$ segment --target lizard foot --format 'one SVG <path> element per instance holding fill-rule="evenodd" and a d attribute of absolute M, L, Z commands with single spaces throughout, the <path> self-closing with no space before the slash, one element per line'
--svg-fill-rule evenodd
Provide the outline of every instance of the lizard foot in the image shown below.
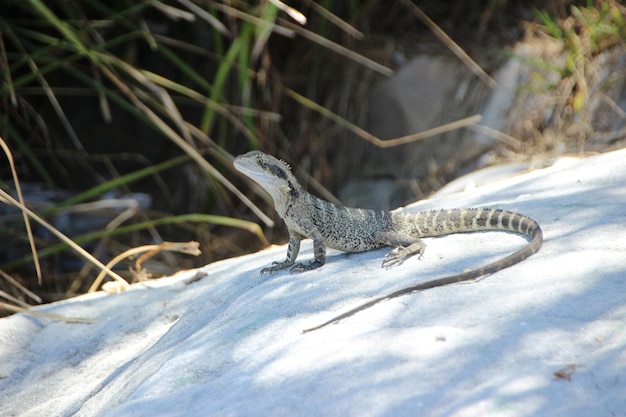
<path fill-rule="evenodd" d="M 301 272 L 309 271 L 320 267 L 324 264 L 323 262 L 316 260 L 315 260 L 305 264 L 301 263 L 297 264 L 290 269 L 290 273 Z"/>
<path fill-rule="evenodd" d="M 397 247 L 388 253 L 382 263 L 382 267 L 388 269 L 399 264 L 403 262 L 406 257 L 410 255 L 410 251 L 406 248 L 401 246 Z"/>
<path fill-rule="evenodd" d="M 426 247 L 425 243 L 421 240 L 418 239 L 412 243 L 408 246 L 397 246 L 391 251 L 387 254 L 381 266 L 388 269 L 403 262 L 407 257 L 417 254 L 422 257 Z"/>
<path fill-rule="evenodd" d="M 276 271 L 288 268 L 289 266 L 293 265 L 293 262 L 287 260 L 282 262 L 278 262 L 276 261 L 272 262 L 272 266 L 261 269 L 260 274 L 262 275 L 266 273 L 270 273 Z"/>

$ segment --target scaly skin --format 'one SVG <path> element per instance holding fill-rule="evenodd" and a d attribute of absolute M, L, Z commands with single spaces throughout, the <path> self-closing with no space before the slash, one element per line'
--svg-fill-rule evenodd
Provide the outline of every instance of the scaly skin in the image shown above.
<path fill-rule="evenodd" d="M 459 233 L 493 230 L 509 231 L 525 235 L 531 239 L 527 245 L 508 256 L 478 269 L 410 286 L 376 299 L 357 307 L 305 332 L 317 329 L 350 316 L 381 301 L 429 288 L 475 279 L 481 276 L 493 273 L 520 262 L 538 251 L 543 243 L 542 231 L 538 223 L 530 217 L 518 213 L 496 209 L 468 208 L 426 211 L 414 213 L 395 213 L 378 210 L 369 210 L 336 205 L 311 195 L 300 185 L 285 162 L 257 150 L 236 157 L 234 164 L 235 168 L 256 182 L 272 196 L 277 212 L 288 227 L 289 241 L 286 259 L 261 270 L 261 274 L 289 268 L 291 272 L 303 272 L 321 267 L 325 262 L 327 247 L 349 252 L 363 252 L 387 246 L 395 247 L 384 259 L 382 266 L 387 268 L 397 265 L 410 256 L 423 253 L 426 245 L 420 238 Z M 300 247 L 300 242 L 305 236 L 314 240 L 314 259 L 308 263 L 295 263 Z"/>

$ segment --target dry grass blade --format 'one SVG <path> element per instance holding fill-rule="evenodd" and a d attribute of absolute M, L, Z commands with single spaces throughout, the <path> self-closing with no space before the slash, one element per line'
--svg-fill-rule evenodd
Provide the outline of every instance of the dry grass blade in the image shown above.
<path fill-rule="evenodd" d="M 302 13 L 295 9 L 278 0 L 268 0 L 275 6 L 280 10 L 284 12 L 294 20 L 301 25 L 305 25 L 307 23 L 307 19 Z"/>
<path fill-rule="evenodd" d="M 398 138 L 386 140 L 382 140 L 356 125 L 343 118 L 324 107 L 301 95 L 290 89 L 285 89 L 286 94 L 303 105 L 313 110 L 334 121 L 338 124 L 378 147 L 385 148 L 397 146 L 406 144 L 458 129 L 474 126 L 482 120 L 482 115 L 475 115 L 461 119 L 424 131 Z"/>
<path fill-rule="evenodd" d="M 118 210 L 125 208 L 114 219 L 105 226 L 105 230 L 110 230 L 114 229 L 135 215 L 139 211 L 140 207 L 136 199 L 132 198 L 111 198 L 113 199 L 108 199 L 73 205 L 59 210 L 59 213 L 79 213 L 92 212 L 109 209 Z"/>
<path fill-rule="evenodd" d="M 182 19 L 191 22 L 195 22 L 195 15 L 192 13 L 170 6 L 163 3 L 159 1 L 152 2 L 153 7 L 157 9 L 162 13 L 170 18 L 174 20 Z"/>
<path fill-rule="evenodd" d="M 482 116 L 477 114 L 442 125 L 424 131 L 398 138 L 387 140 L 376 139 L 381 142 L 373 143 L 383 148 L 398 146 L 424 139 L 437 135 L 462 128 L 471 127 L 477 125 L 482 120 Z"/>
<path fill-rule="evenodd" d="M 42 274 L 40 264 L 37 255 L 37 251 L 33 234 L 28 216 L 23 210 L 22 214 L 25 226 L 34 263 L 38 280 L 38 284 L 42 285 Z M 25 204 L 13 158 L 13 156 L 8 146 L 2 137 L 0 137 L 0 145 L 8 159 L 17 194 L 18 200 L 23 206 Z"/>
<path fill-rule="evenodd" d="M 189 0 L 179 0 L 177 1 L 186 7 L 196 15 L 206 21 L 222 34 L 228 38 L 232 37 L 228 30 L 219 20 L 203 9 Z"/>
<path fill-rule="evenodd" d="M 17 99 L 15 91 L 15 87 L 13 84 L 9 65 L 8 61 L 7 54 L 4 42 L 4 38 L 2 33 L 0 30 L 0 60 L 2 64 L 1 68 L 4 70 L 2 72 L 5 79 L 4 81 L 8 88 L 11 101 L 11 103 L 15 108 L 17 105 Z"/>
<path fill-rule="evenodd" d="M 118 255 L 107 264 L 107 267 L 111 268 L 124 259 L 137 254 L 147 252 L 136 260 L 136 266 L 137 271 L 141 270 L 141 263 L 160 252 L 165 251 L 183 253 L 197 256 L 201 254 L 198 242 L 193 241 L 189 242 L 166 242 L 156 245 L 146 245 L 129 249 Z M 91 293 L 97 290 L 105 276 L 105 272 L 103 270 L 95 279 L 87 293 Z M 123 279 L 121 281 L 116 279 L 122 291 L 128 288 L 129 284 Z"/>
<path fill-rule="evenodd" d="M 470 127 L 473 130 L 477 132 L 493 138 L 499 141 L 517 149 L 521 146 L 521 141 L 496 129 L 494 129 L 488 126 L 479 124 L 478 123 Z"/>
<path fill-rule="evenodd" d="M 38 303 L 42 303 L 42 299 L 40 297 L 29 290 L 9 275 L 3 271 L 0 270 L 0 275 L 3 277 L 16 288 L 23 292 L 26 295 Z"/>
<path fill-rule="evenodd" d="M 141 264 L 150 258 L 163 251 L 182 253 L 194 256 L 198 256 L 202 253 L 199 248 L 199 243 L 195 241 L 191 241 L 187 242 L 164 242 L 158 245 L 150 245 L 142 247 L 146 248 L 149 246 L 155 246 L 151 249 L 149 251 L 138 258 L 135 263 L 135 268 L 140 271 L 141 267 Z"/>
<path fill-rule="evenodd" d="M 52 89 L 40 70 L 40 68 L 24 47 L 19 38 L 10 30 L 6 30 L 6 32 L 26 61 L 27 65 L 36 78 L 40 85 L 42 90 L 46 96 L 73 144 L 80 151 L 84 151 L 84 148 L 67 117 L 63 109 Z M 44 5 L 37 1 L 34 3 L 38 5 L 44 10 L 50 11 Z M 61 26 L 64 30 L 66 26 L 59 22 L 60 28 Z"/>
<path fill-rule="evenodd" d="M 476 62 L 472 60 L 462 48 L 455 42 L 434 22 L 416 5 L 409 0 L 402 0 L 405 4 L 420 21 L 429 28 L 433 34 L 439 38 L 443 44 L 447 46 L 471 71 L 491 88 L 496 88 L 497 84 Z"/>
<path fill-rule="evenodd" d="M 89 262 L 93 263 L 97 267 L 102 270 L 115 279 L 124 280 L 118 274 L 108 268 L 92 255 L 74 242 L 68 237 L 47 222 L 11 196 L 3 190 L 0 190 L 0 199 L 3 199 L 26 213 L 26 214 L 61 240 Z"/>
<path fill-rule="evenodd" d="M 211 6 L 217 10 L 231 16 L 254 24 L 262 28 L 270 27 L 272 31 L 276 33 L 290 38 L 294 36 L 294 31 L 289 29 L 264 20 L 229 6 L 227 6 L 217 2 L 211 2 Z"/>
<path fill-rule="evenodd" d="M 141 18 L 139 21 L 139 25 L 140 31 L 144 38 L 148 43 L 150 47 L 150 49 L 154 52 L 158 50 L 158 43 L 154 37 L 147 23 L 146 23 L 145 19 Z"/>
<path fill-rule="evenodd" d="M 19 299 L 9 294 L 4 291 L 0 290 L 0 297 L 5 299 L 11 302 L 24 308 L 28 308 L 31 306 Z"/>
<path fill-rule="evenodd" d="M 389 76 L 393 75 L 393 70 L 370 59 L 354 51 L 340 45 L 324 37 L 306 29 L 298 26 L 279 18 L 279 22 L 286 27 L 293 30 L 297 34 L 344 57 L 360 64 L 367 68 L 368 68 L 385 76 Z"/>
<path fill-rule="evenodd" d="M 202 94 L 197 91 L 154 73 L 143 69 L 141 73 L 150 81 L 163 87 L 184 95 L 208 107 L 228 119 L 236 129 L 242 132 L 250 142 L 256 143 L 256 136 L 245 125 L 237 115 L 246 115 L 263 118 L 269 121 L 278 122 L 282 119 L 279 113 L 259 110 L 253 108 L 236 106 L 224 104 L 209 100 Z M 189 130 L 195 138 L 217 150 L 221 149 L 214 141 L 207 137 L 205 133 L 190 122 L 185 122 L 185 128 Z M 166 38 L 160 38 L 162 42 Z"/>
<path fill-rule="evenodd" d="M 263 51 L 267 50 L 267 42 L 269 41 L 272 31 L 270 26 L 266 26 L 264 27 L 258 27 L 256 31 L 254 45 L 252 49 L 251 57 L 253 61 L 257 61 L 263 52 Z M 277 16 L 278 9 L 270 5 L 268 7 L 264 7 L 261 17 L 266 21 L 270 22 L 274 22 Z M 245 60 L 241 60 L 241 55 L 240 58 L 239 65 L 246 66 L 250 64 L 245 64 Z M 241 32 L 245 35 L 246 29 Z M 242 90 L 247 89 L 242 85 Z"/>
<path fill-rule="evenodd" d="M 0 307 L 2 307 L 9 311 L 15 312 L 19 312 L 40 318 L 44 318 L 72 323 L 82 323 L 91 324 L 96 322 L 95 320 L 86 318 L 76 317 L 70 317 L 62 315 L 50 313 L 41 312 L 26 308 L 11 305 L 0 301 Z"/>
<path fill-rule="evenodd" d="M 146 117 L 163 133 L 204 169 L 208 174 L 216 178 L 223 185 L 232 192 L 245 204 L 268 226 L 273 226 L 274 222 L 257 207 L 240 191 L 206 160 L 202 156 L 199 152 L 179 135 L 132 92 L 130 88 L 115 75 L 110 69 L 103 67 L 102 71 L 129 99 L 135 106 L 141 110 Z"/>
<path fill-rule="evenodd" d="M 123 211 L 113 218 L 104 228 L 105 231 L 111 231 L 119 227 L 125 222 L 138 213 L 140 206 L 136 199 L 130 198 L 123 198 L 121 199 L 109 199 L 91 202 L 72 206 L 62 209 L 61 212 L 68 213 L 87 212 L 111 208 L 117 210 L 126 207 Z M 87 275 L 92 269 L 92 265 L 86 264 L 80 271 L 73 280 L 70 287 L 65 294 L 69 295 L 74 295 L 82 285 Z M 109 239 L 105 236 L 98 244 L 97 248 L 93 252 L 98 253 L 99 249 L 105 247 Z"/>
<path fill-rule="evenodd" d="M 152 82 L 139 70 L 120 59 L 112 58 L 111 61 L 127 74 L 134 78 L 138 82 L 158 97 L 165 108 L 170 118 L 179 129 L 184 138 L 187 142 L 191 143 L 191 136 L 182 116 L 180 112 L 168 92 L 162 87 Z"/>
<path fill-rule="evenodd" d="M 106 96 L 105 92 L 98 88 L 96 92 L 98 99 L 99 105 L 103 119 L 107 123 L 111 123 L 113 120 L 112 111 Z M 94 68 L 92 63 L 92 70 L 93 78 L 98 82 L 96 83 L 102 84 L 101 75 L 99 71 L 95 68 Z"/>
<path fill-rule="evenodd" d="M 340 18 L 315 2 L 313 0 L 310 4 L 311 9 L 327 20 L 332 23 L 340 29 L 356 39 L 360 40 L 364 38 L 364 34 L 345 21 Z"/>

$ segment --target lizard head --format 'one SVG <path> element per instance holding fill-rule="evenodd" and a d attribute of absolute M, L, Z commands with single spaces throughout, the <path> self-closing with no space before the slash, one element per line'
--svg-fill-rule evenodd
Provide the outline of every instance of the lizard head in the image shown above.
<path fill-rule="evenodd" d="M 237 156 L 234 161 L 234 167 L 239 171 L 250 178 L 257 183 L 270 194 L 274 201 L 276 208 L 279 213 L 284 209 L 288 198 L 296 198 L 301 191 L 301 187 L 291 172 L 288 164 L 270 155 L 265 154 L 259 151 L 251 151 L 247 153 Z"/>

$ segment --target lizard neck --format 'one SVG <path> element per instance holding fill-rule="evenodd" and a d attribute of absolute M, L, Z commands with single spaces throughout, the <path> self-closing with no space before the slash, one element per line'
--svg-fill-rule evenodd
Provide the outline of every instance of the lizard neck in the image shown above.
<path fill-rule="evenodd" d="M 265 186 L 263 187 L 271 196 L 274 202 L 275 208 L 280 217 L 284 219 L 290 207 L 299 199 L 304 197 L 304 195 L 308 193 L 297 183 L 293 183 L 279 188 L 274 189 Z"/>

